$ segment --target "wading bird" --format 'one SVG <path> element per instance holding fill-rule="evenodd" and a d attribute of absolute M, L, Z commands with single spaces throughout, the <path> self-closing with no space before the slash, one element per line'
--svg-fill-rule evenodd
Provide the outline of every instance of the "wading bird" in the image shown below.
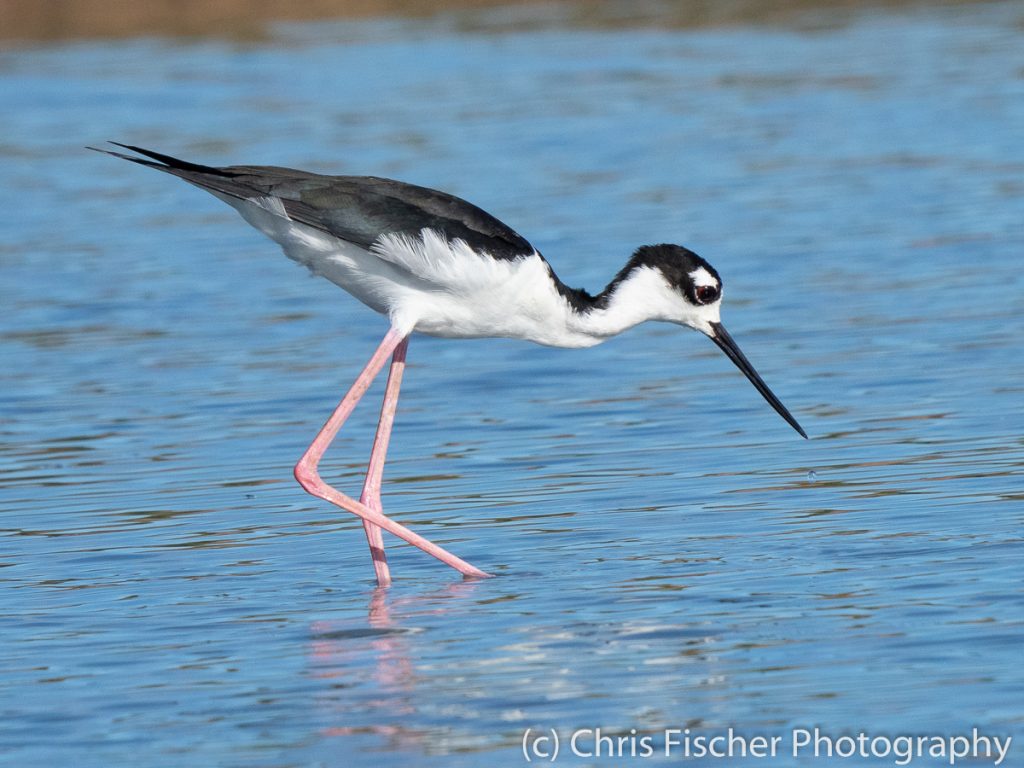
<path fill-rule="evenodd" d="M 543 256 L 513 229 L 472 204 L 443 192 L 384 178 L 324 175 L 274 166 L 204 166 L 134 146 L 111 142 L 142 157 L 102 149 L 96 150 L 180 177 L 230 204 L 250 224 L 280 245 L 287 256 L 341 287 L 390 321 L 390 327 L 373 356 L 295 467 L 294 476 L 306 491 L 362 518 L 379 585 L 391 583 L 381 530 L 398 536 L 470 578 L 489 575 L 382 514 L 381 478 L 410 337 L 413 331 L 445 338 L 509 337 L 564 349 L 594 346 L 644 321 L 663 321 L 693 328 L 708 336 L 749 379 L 769 404 L 804 438 L 805 432 L 763 381 L 720 322 L 722 281 L 713 267 L 689 249 L 670 244 L 640 246 L 604 290 L 595 296 L 561 282 Z M 323 482 L 317 469 L 322 455 L 390 356 L 391 364 L 380 417 L 360 499 L 356 501 Z"/>

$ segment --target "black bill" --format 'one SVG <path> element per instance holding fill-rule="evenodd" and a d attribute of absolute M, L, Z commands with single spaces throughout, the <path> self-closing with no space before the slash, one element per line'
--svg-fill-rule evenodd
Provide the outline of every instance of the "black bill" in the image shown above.
<path fill-rule="evenodd" d="M 795 419 L 768 387 L 758 374 L 721 323 L 711 323 L 712 333 L 710 337 L 746 376 L 765 399 L 800 435 L 806 439 L 807 435 Z"/>

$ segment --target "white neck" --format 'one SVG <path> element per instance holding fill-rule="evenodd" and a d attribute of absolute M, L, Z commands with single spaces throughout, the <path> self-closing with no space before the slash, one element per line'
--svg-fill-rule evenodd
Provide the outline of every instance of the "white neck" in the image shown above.
<path fill-rule="evenodd" d="M 671 322 L 699 328 L 705 323 L 698 322 L 698 315 L 706 314 L 707 308 L 695 308 L 684 301 L 679 292 L 671 287 L 659 270 L 649 267 L 639 267 L 612 289 L 612 293 L 592 309 L 579 313 L 573 313 L 568 322 L 568 331 L 593 339 L 588 345 L 596 344 L 648 320 Z M 717 308 L 715 306 L 713 319 L 717 320 Z"/>

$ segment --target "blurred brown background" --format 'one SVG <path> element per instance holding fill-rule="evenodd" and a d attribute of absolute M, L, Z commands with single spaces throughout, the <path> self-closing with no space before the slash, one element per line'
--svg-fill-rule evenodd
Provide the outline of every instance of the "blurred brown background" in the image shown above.
<path fill-rule="evenodd" d="M 525 2 L 521 0 L 304 0 L 298 3 L 287 0 L 150 0 L 135 2 L 122 0 L 0 0 L 0 39 L 29 42 L 84 37 L 127 37 L 141 35 L 206 36 L 256 40 L 268 34 L 268 25 L 276 22 L 328 20 L 338 18 L 368 18 L 384 16 L 427 16 L 443 11 L 474 11 L 512 5 L 558 12 L 566 22 L 582 25 L 611 26 L 638 23 L 657 18 L 659 24 L 684 27 L 745 23 L 749 24 L 781 22 L 808 11 L 902 6 L 959 4 L 953 0 L 733 0 L 680 0 L 676 2 L 649 1 L 626 4 L 609 0 L 578 0 L 574 2 Z"/>

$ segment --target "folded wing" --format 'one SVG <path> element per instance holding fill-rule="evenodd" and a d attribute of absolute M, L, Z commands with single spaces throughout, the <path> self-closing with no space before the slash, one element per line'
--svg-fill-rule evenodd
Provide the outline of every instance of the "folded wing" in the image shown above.
<path fill-rule="evenodd" d="M 528 241 L 499 220 L 465 200 L 436 190 L 378 177 L 332 176 L 273 166 L 239 166 L 217 167 L 196 164 L 143 148 L 111 142 L 150 159 L 139 158 L 108 150 L 97 150 L 175 175 L 198 187 L 242 200 L 249 200 L 266 207 L 266 200 L 279 200 L 289 218 L 368 250 L 384 235 L 418 238 L 424 229 L 431 229 L 449 240 L 462 240 L 475 251 L 486 253 L 497 259 L 517 259 L 536 253 Z"/>

